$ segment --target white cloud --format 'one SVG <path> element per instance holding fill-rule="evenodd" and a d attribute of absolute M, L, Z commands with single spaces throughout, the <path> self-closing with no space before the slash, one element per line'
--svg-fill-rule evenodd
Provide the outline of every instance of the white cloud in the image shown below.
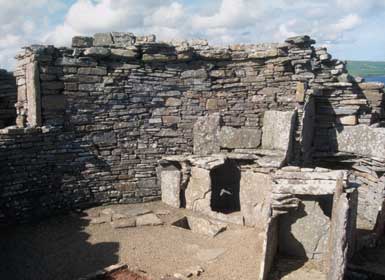
<path fill-rule="evenodd" d="M 353 29 L 355 27 L 360 24 L 361 24 L 362 20 L 361 17 L 356 14 L 350 14 L 342 18 L 336 23 L 332 25 L 333 28 L 335 32 L 342 32 Z"/>
<path fill-rule="evenodd" d="M 336 49 L 338 45 L 352 44 L 361 38 L 355 31 L 370 32 L 374 19 L 385 25 L 385 0 L 294 0 L 218 0 L 207 3 L 203 1 L 162 0 L 76 0 L 71 6 L 66 6 L 64 0 L 0 0 L 0 66 L 11 66 L 12 57 L 21 46 L 33 43 L 47 43 L 59 46 L 68 46 L 73 35 L 91 35 L 97 32 L 116 31 L 125 31 L 140 34 L 155 33 L 160 40 L 206 38 L 214 44 L 253 43 L 260 41 L 282 41 L 287 37 L 299 34 L 308 34 L 316 38 L 319 44 L 327 44 Z"/>

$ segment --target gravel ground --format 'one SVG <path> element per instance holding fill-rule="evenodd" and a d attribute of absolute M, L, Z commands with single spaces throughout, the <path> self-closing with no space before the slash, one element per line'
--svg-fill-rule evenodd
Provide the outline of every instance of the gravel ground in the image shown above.
<path fill-rule="evenodd" d="M 166 225 L 119 229 L 114 229 L 108 223 L 95 225 L 89 223 L 90 217 L 101 211 L 102 207 L 87 210 L 83 215 L 73 214 L 49 219 L 33 225 L 25 225 L 3 230 L 0 234 L 0 279 L 30 279 L 34 280 L 55 279 L 76 279 L 87 274 L 116 263 L 127 263 L 130 267 L 144 271 L 154 279 L 159 279 L 163 275 L 175 273 L 197 265 L 204 268 L 205 272 L 197 278 L 204 280 L 245 280 L 258 279 L 262 236 L 257 229 L 232 226 L 214 238 L 196 234 L 190 231 L 170 226 L 170 222 L 186 215 L 189 211 L 182 209 L 172 209 L 159 202 L 137 205 L 109 206 L 113 209 L 147 208 L 154 211 L 163 210 L 169 210 L 171 214 L 160 216 Z M 215 259 L 206 256 L 217 252 L 224 252 Z"/>

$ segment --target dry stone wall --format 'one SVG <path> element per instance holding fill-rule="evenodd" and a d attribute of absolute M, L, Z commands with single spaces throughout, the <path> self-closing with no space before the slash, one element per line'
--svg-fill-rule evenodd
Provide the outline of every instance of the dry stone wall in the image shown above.
<path fill-rule="evenodd" d="M 16 82 L 14 77 L 12 73 L 7 72 L 6 70 L 0 69 L 0 128 L 5 128 L 3 127 L 14 125 L 16 117 L 16 112 L 15 105 L 17 97 L 16 92 Z"/>
<path fill-rule="evenodd" d="M 356 81 L 350 81 L 342 62 L 331 58 L 324 49 L 316 49 L 312 46 L 315 42 L 306 36 L 291 38 L 282 44 L 236 45 L 224 48 L 212 47 L 204 41 L 157 43 L 154 36 L 136 36 L 130 33 L 98 33 L 93 37 L 75 37 L 71 48 L 56 48 L 52 46 L 30 46 L 18 58 L 18 66 L 15 74 L 18 86 L 17 127 L 2 130 L 0 136 L 0 158 L 3 163 L 0 167 L 0 222 L 13 222 L 17 220 L 51 213 L 56 210 L 80 207 L 94 203 L 137 203 L 161 198 L 156 169 L 160 158 L 165 155 L 193 154 L 193 125 L 200 116 L 219 113 L 224 132 L 243 135 L 261 135 L 265 110 L 296 111 L 296 131 L 292 163 L 301 165 L 312 163 L 313 151 L 322 151 L 335 143 L 329 141 L 329 132 L 336 124 L 351 125 L 371 122 L 374 111 L 363 94 L 352 91 L 360 88 Z M 246 154 L 261 142 L 234 137 Z M 232 143 L 222 143 L 226 151 L 233 151 Z M 318 103 L 325 99 L 327 111 Z M 312 134 L 307 132 L 315 128 L 315 141 Z M 344 114 L 334 114 L 337 109 Z"/>

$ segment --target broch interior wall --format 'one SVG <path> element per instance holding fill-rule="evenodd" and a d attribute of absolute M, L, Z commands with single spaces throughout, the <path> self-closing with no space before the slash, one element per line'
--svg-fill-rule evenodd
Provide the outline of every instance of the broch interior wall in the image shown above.
<path fill-rule="evenodd" d="M 17 57 L 18 65 L 15 74 L 17 87 L 16 124 L 0 131 L 0 223 L 5 224 L 51 214 L 57 211 L 103 203 L 136 203 L 161 199 L 161 181 L 170 181 L 159 174 L 158 161 L 165 156 L 198 154 L 202 155 L 237 153 L 245 155 L 237 160 L 248 163 L 247 156 L 260 153 L 258 161 L 264 164 L 294 165 L 301 167 L 323 166 L 332 169 L 349 169 L 349 181 L 359 187 L 359 223 L 380 232 L 383 225 L 377 220 L 383 206 L 384 162 L 380 142 L 384 133 L 383 84 L 365 83 L 348 75 L 344 62 L 332 58 L 324 48 L 313 48 L 314 41 L 306 36 L 290 38 L 282 44 L 238 45 L 222 48 L 211 47 L 204 41 L 169 43 L 156 43 L 154 37 L 112 32 L 97 34 L 93 37 L 74 37 L 72 48 L 56 48 L 52 46 L 29 46 Z M 274 135 L 281 134 L 279 123 L 266 126 L 267 116 L 276 112 L 287 112 L 293 119 L 293 138 L 289 133 L 285 141 L 287 147 L 282 148 Z M 187 162 L 181 161 L 169 177 L 182 187 L 187 184 L 188 175 L 179 172 Z M 256 171 L 246 170 L 239 185 Z M 214 124 L 198 130 L 205 125 L 206 116 L 213 116 L 211 120 Z M 0 89 L 8 88 L 6 80 L 0 77 Z M 176 208 L 186 202 L 174 200 Z M 13 103 L 2 99 L 1 106 Z M 363 133 L 372 137 L 362 138 Z M 10 110 L 7 118 L 14 115 Z"/>
<path fill-rule="evenodd" d="M 17 57 L 18 63 L 15 73 L 0 72 L 0 129 L 0 174 L 0 225 L 11 224 L 71 209 L 106 203 L 137 203 L 161 199 L 172 207 L 185 207 L 223 221 L 257 227 L 266 233 L 260 279 L 265 279 L 274 259 L 288 253 L 297 257 L 324 260 L 329 279 L 342 279 L 347 260 L 356 249 L 369 245 L 384 232 L 385 154 L 383 150 L 384 127 L 383 84 L 365 82 L 348 74 L 344 62 L 332 58 L 325 48 L 314 48 L 315 41 L 306 36 L 289 38 L 282 44 L 236 45 L 225 47 L 211 47 L 204 41 L 157 43 L 154 36 L 136 36 L 130 33 L 97 33 L 92 37 L 73 37 L 72 48 L 57 48 L 53 46 L 29 46 Z M 372 232 L 368 237 L 355 241 L 356 218 L 358 227 Z M 231 173 L 233 180 L 230 185 L 224 174 Z"/>

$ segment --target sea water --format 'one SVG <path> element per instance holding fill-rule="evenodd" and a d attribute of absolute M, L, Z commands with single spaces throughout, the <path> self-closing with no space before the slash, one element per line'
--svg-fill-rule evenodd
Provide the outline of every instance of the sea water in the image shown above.
<path fill-rule="evenodd" d="M 385 76 L 372 76 L 370 77 L 365 77 L 365 81 L 368 82 L 380 82 L 385 83 Z"/>

